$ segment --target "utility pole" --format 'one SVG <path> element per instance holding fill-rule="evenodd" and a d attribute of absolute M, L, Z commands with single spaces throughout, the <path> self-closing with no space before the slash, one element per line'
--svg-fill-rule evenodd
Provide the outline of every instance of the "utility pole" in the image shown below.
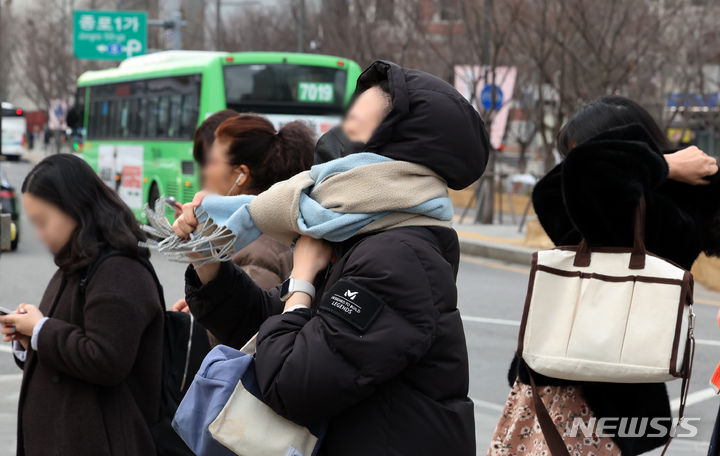
<path fill-rule="evenodd" d="M 478 206 L 475 221 L 484 224 L 491 224 L 494 222 L 496 170 L 496 151 L 490 142 L 490 147 L 487 165 L 485 175 L 478 185 L 485 186 L 485 191 L 478 194 L 483 196 L 478 199 Z M 493 0 L 484 0 L 483 17 L 483 40 L 482 59 L 485 67 L 484 76 L 484 85 L 491 84 L 491 102 L 486 119 L 486 126 L 489 134 L 492 127 L 493 110 L 495 109 L 495 91 L 494 86 L 495 80 L 493 67 L 491 71 L 492 61 L 490 47 L 490 17 L 493 7 Z M 493 78 L 489 78 L 491 72 Z"/>
<path fill-rule="evenodd" d="M 215 8 L 216 16 L 215 39 L 215 45 L 216 51 L 221 51 L 221 45 L 223 41 L 222 34 L 221 9 L 222 4 L 222 0 L 216 0 L 216 4 Z"/>
<path fill-rule="evenodd" d="M 306 18 L 306 4 L 305 0 L 299 0 L 298 25 L 298 52 L 305 52 L 305 40 Z"/>
<path fill-rule="evenodd" d="M 146 22 L 150 26 L 161 26 L 168 30 L 172 30 L 172 49 L 177 50 L 182 50 L 182 27 L 187 26 L 187 22 L 183 20 L 182 14 L 179 10 L 172 13 L 172 18 L 168 20 L 156 19 L 150 19 Z"/>

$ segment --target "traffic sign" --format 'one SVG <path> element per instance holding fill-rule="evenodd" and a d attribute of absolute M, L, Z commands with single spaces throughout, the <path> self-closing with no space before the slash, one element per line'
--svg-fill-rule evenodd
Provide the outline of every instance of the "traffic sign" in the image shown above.
<path fill-rule="evenodd" d="M 491 108 L 494 110 L 498 110 L 502 107 L 503 101 L 503 93 L 501 89 L 497 85 L 491 84 L 487 84 L 481 92 L 480 97 L 481 104 L 485 110 L 490 110 Z M 495 103 L 493 108 L 493 90 L 494 92 L 494 99 Z"/>
<path fill-rule="evenodd" d="M 74 10 L 73 34 L 74 56 L 80 59 L 103 60 L 122 60 L 126 58 L 146 53 L 147 41 L 147 12 L 121 11 Z"/>

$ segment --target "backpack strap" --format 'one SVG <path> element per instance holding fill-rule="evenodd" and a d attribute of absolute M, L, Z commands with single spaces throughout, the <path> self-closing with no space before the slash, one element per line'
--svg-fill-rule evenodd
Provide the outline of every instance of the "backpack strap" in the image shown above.
<path fill-rule="evenodd" d="M 130 253 L 118 250 L 109 250 L 100 255 L 89 267 L 85 275 L 81 280 L 79 286 L 79 291 L 80 297 L 83 303 L 84 304 L 87 287 L 92 277 L 96 272 L 100 265 L 106 260 L 112 257 L 121 256 L 136 260 L 144 266 L 151 274 L 157 288 L 160 299 L 162 310 L 165 311 L 165 304 L 163 288 L 152 265 L 147 258 L 130 254 Z"/>

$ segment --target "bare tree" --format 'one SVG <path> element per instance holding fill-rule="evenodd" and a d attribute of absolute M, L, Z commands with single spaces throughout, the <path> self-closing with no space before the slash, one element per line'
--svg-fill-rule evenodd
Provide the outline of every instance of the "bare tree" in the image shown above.
<path fill-rule="evenodd" d="M 48 108 L 51 99 L 69 99 L 75 91 L 77 78 L 87 67 L 87 63 L 74 58 L 72 47 L 72 20 L 69 10 L 57 9 L 55 2 L 44 0 L 31 7 L 27 8 L 22 16 L 18 15 L 15 19 L 14 40 L 11 56 L 15 70 L 14 81 L 31 101 L 41 108 Z"/>
<path fill-rule="evenodd" d="M 297 46 L 297 38 L 295 32 L 296 24 L 291 12 L 286 8 L 280 8 L 249 6 L 241 6 L 236 8 L 227 8 L 228 13 L 223 15 L 230 19 L 213 25 L 222 27 L 220 47 L 214 50 L 225 51 L 295 51 Z"/>

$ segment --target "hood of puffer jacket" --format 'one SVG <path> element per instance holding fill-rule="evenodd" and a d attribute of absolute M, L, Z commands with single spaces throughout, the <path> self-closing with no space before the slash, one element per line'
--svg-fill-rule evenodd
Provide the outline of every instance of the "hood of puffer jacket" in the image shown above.
<path fill-rule="evenodd" d="M 363 150 L 376 153 L 393 159 L 417 163 L 427 166 L 443 178 L 451 189 L 461 189 L 467 187 L 479 178 L 485 170 L 490 148 L 488 134 L 480 115 L 465 98 L 450 85 L 441 79 L 422 71 L 403 68 L 394 63 L 386 61 L 376 61 L 365 70 L 358 79 L 355 97 L 372 86 L 387 80 L 392 99 L 392 109 L 370 139 Z"/>

